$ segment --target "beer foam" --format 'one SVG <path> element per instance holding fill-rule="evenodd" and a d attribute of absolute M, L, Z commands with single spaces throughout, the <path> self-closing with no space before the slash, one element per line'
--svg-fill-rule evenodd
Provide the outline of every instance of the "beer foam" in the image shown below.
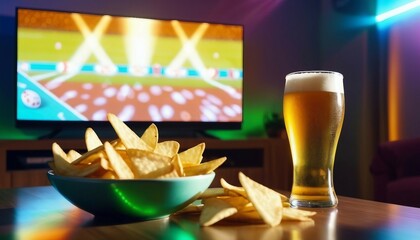
<path fill-rule="evenodd" d="M 343 80 L 343 75 L 337 72 L 321 71 L 304 71 L 300 72 L 289 73 L 286 77 L 285 93 L 291 92 L 314 91 L 320 91 L 331 92 L 344 93 Z"/>

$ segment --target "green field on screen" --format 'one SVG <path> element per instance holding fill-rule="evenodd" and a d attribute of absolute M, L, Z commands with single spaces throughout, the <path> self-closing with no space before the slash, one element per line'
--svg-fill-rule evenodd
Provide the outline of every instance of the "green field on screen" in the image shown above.
<path fill-rule="evenodd" d="M 19 51 L 18 62 L 60 62 L 69 60 L 85 40 L 81 33 L 72 31 L 65 32 L 61 31 L 20 28 L 19 33 L 20 38 L 18 44 Z M 242 69 L 242 42 L 230 40 L 212 39 L 207 39 L 203 38 L 196 44 L 195 49 L 205 67 L 211 68 L 230 69 L 228 68 Z M 67 81 L 80 82 L 101 83 L 105 81 L 111 83 L 128 84 L 138 82 L 140 77 L 142 84 L 147 85 L 162 85 L 204 87 L 211 87 L 209 84 L 196 78 L 187 77 L 174 79 L 161 76 L 160 77 L 146 76 L 141 77 L 125 74 L 119 74 L 112 76 L 97 75 L 88 73 L 81 72 Z M 159 55 L 153 54 L 150 61 L 151 64 L 158 64 L 163 67 L 169 65 L 176 55 L 181 51 L 182 47 L 181 41 L 177 38 L 173 37 L 157 37 L 155 43 L 154 48 L 159 50 Z M 114 34 L 108 34 L 102 36 L 99 41 L 100 45 L 115 65 L 125 65 L 129 64 L 125 48 L 125 43 L 122 35 Z M 233 81 L 229 79 L 218 79 L 219 83 L 237 88 L 242 88 L 242 81 Z M 84 64 L 95 64 L 99 61 L 94 54 L 90 52 L 90 55 Z M 189 59 L 186 59 L 182 66 L 186 68 L 194 68 Z M 28 72 L 28 76 L 40 74 L 40 72 Z M 218 57 L 215 57 L 216 52 Z"/>

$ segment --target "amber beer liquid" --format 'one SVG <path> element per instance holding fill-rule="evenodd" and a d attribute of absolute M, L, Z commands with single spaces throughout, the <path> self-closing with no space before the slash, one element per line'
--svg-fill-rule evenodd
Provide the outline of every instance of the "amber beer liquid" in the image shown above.
<path fill-rule="evenodd" d="M 283 108 L 286 128 L 292 153 L 294 174 L 292 190 L 290 200 L 291 205 L 295 207 L 334 207 L 337 203 L 337 199 L 333 184 L 333 170 L 336 150 L 343 122 L 345 109 L 344 98 L 343 77 L 340 73 L 325 71 L 309 71 L 305 72 L 297 72 L 286 75 L 286 81 Z"/>

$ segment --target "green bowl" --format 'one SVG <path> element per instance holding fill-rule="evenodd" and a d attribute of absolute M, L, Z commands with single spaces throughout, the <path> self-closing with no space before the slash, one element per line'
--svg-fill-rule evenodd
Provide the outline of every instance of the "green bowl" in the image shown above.
<path fill-rule="evenodd" d="M 71 177 L 55 175 L 53 170 L 49 170 L 47 174 L 50 182 L 55 189 L 65 198 L 74 205 L 98 217 L 114 218 L 119 217 L 124 217 L 148 220 L 166 217 L 185 207 L 194 201 L 209 187 L 215 176 L 214 172 L 204 175 L 164 179 L 140 179 L 124 180 L 102 179 Z"/>

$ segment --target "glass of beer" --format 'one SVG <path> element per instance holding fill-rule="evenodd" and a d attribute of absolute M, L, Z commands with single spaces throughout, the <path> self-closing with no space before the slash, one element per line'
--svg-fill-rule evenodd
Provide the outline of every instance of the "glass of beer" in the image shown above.
<path fill-rule="evenodd" d="M 290 199 L 290 204 L 294 207 L 332 207 L 336 206 L 338 202 L 333 183 L 333 170 L 336 150 L 344 118 L 345 106 L 344 98 L 343 75 L 337 72 L 327 71 L 302 71 L 290 73 L 286 77 L 283 106 L 285 124 L 291 150 L 293 162 L 293 184 Z"/>

